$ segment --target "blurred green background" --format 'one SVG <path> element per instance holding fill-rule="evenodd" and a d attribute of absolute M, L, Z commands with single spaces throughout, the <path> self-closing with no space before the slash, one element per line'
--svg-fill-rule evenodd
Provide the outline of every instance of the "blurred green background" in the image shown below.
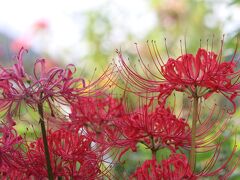
<path fill-rule="evenodd" d="M 209 38 L 208 46 L 210 47 L 213 40 L 213 49 L 218 51 L 223 34 L 225 34 L 224 55 L 230 57 L 233 53 L 240 30 L 240 0 L 145 0 L 109 0 L 89 1 L 85 0 L 79 1 L 50 1 L 33 2 L 29 0 L 17 1 L 11 0 L 2 4 L 0 8 L 0 63 L 3 64 L 13 63 L 14 55 L 22 45 L 31 51 L 26 55 L 25 65 L 31 73 L 34 60 L 38 57 L 47 58 L 49 67 L 57 65 L 63 66 L 68 63 L 73 63 L 77 65 L 80 75 L 89 78 L 93 76 L 97 77 L 116 56 L 115 49 L 121 49 L 125 57 L 128 57 L 132 63 L 137 63 L 138 57 L 134 43 L 137 43 L 142 56 L 146 61 L 150 59 L 146 45 L 146 41 L 155 40 L 163 57 L 167 58 L 167 50 L 171 56 L 176 57 L 180 55 L 181 51 L 181 46 L 185 47 L 184 42 L 186 42 L 187 51 L 194 54 L 200 46 L 200 38 L 202 41 L 202 46 L 207 48 L 207 42 Z M 143 159 L 149 159 L 150 156 L 144 147 L 140 147 L 139 154 L 123 157 L 127 162 L 123 165 L 118 165 L 115 170 L 119 177 L 127 177 Z M 229 144 L 233 144 L 234 139 L 224 144 L 223 150 L 221 155 L 229 154 L 231 151 Z M 239 126 L 239 117 L 240 113 L 239 109 L 234 117 L 234 126 Z M 237 179 L 240 174 L 239 170 L 233 174 L 233 179 Z M 208 156 L 198 157 L 203 160 Z M 97 73 L 93 73 L 95 68 L 97 68 Z M 236 138 L 239 140 L 239 133 Z M 165 155 L 169 152 L 162 152 Z M 183 42 L 180 46 L 180 40 Z"/>

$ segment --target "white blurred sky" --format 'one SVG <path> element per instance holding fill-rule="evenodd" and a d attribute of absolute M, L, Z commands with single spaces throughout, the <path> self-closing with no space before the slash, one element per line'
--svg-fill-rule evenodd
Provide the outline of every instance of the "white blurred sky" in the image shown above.
<path fill-rule="evenodd" d="M 0 31 L 7 33 L 10 37 L 18 37 L 27 33 L 31 27 L 33 23 L 41 19 L 45 19 L 49 22 L 52 36 L 47 38 L 49 43 L 47 48 L 51 54 L 51 52 L 58 52 L 66 47 L 70 47 L 78 44 L 79 49 L 84 49 L 80 42 L 86 21 L 83 15 L 81 18 L 81 13 L 100 8 L 108 6 L 109 17 L 111 16 L 116 27 L 116 37 L 120 42 L 123 37 L 125 29 L 139 36 L 139 40 L 154 24 L 154 15 L 148 6 L 147 1 L 143 0 L 96 0 L 98 1 L 90 0 L 43 0 L 39 1 L 33 0 L 8 0 L 6 1 L 2 0 L 0 8 Z M 78 14 L 77 18 L 73 17 Z M 144 25 L 141 23 L 144 22 Z"/>
<path fill-rule="evenodd" d="M 90 10 L 98 9 L 108 7 L 108 13 L 111 18 L 115 28 L 115 35 L 116 41 L 122 42 L 120 41 L 124 39 L 124 31 L 129 31 L 136 35 L 139 40 L 153 27 L 156 21 L 155 15 L 152 11 L 147 0 L 71 0 L 43 0 L 39 1 L 33 0 L 0 0 L 0 31 L 7 33 L 10 37 L 18 37 L 28 32 L 34 22 L 45 18 L 49 23 L 51 28 L 51 37 L 48 37 L 48 45 L 44 47 L 50 52 L 58 52 L 67 47 L 71 47 L 80 46 L 76 49 L 72 48 L 72 56 L 79 56 L 79 52 L 85 55 L 85 48 L 83 42 L 81 45 L 82 32 L 84 28 L 86 21 L 83 17 L 81 19 L 81 14 Z M 224 20 L 230 15 L 233 14 L 231 21 L 228 26 L 224 26 L 224 32 L 227 33 L 233 29 L 240 26 L 240 11 L 233 8 L 226 8 L 227 1 L 222 1 L 222 3 L 213 3 L 218 5 L 214 8 L 215 16 Z M 78 19 L 74 18 L 76 14 L 78 14 Z M 57 54 L 52 53 L 53 56 Z"/>

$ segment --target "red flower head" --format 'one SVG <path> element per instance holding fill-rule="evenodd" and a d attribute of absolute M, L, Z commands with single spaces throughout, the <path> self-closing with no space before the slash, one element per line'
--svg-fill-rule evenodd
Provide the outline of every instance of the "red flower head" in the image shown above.
<path fill-rule="evenodd" d="M 118 121 L 116 125 L 120 130 L 123 136 L 120 140 L 116 141 L 117 146 L 126 147 L 126 149 L 131 148 L 135 151 L 137 143 L 142 143 L 148 148 L 155 152 L 160 149 L 166 147 L 170 149 L 175 152 L 179 147 L 188 147 L 190 140 L 190 127 L 184 119 L 179 119 L 173 114 L 169 108 L 165 108 L 161 106 L 156 107 L 153 111 L 148 112 L 149 110 L 149 105 L 145 105 L 144 107 L 138 110 L 127 115 L 122 119 Z"/>
<path fill-rule="evenodd" d="M 187 157 L 183 154 L 171 154 L 169 158 L 161 161 L 158 165 L 158 163 L 156 159 L 148 160 L 143 163 L 141 167 L 139 167 L 131 177 L 133 178 L 137 178 L 138 180 L 163 179 L 175 180 L 186 179 L 192 179 L 190 180 L 196 179 L 196 177 L 191 171 L 190 166 L 189 166 Z"/>
<path fill-rule="evenodd" d="M 232 101 L 233 96 L 239 91 L 239 84 L 232 81 L 239 76 L 239 71 L 234 71 L 234 67 L 235 69 L 237 64 L 232 61 L 228 62 L 221 62 L 219 57 L 213 52 L 209 52 L 204 49 L 200 48 L 195 56 L 191 54 L 186 54 L 179 57 L 175 60 L 170 58 L 164 66 L 162 66 L 162 73 L 164 78 L 174 87 L 178 90 L 187 92 L 191 95 L 202 97 L 202 96 L 207 97 L 215 92 L 219 92 L 223 94 L 227 97 Z"/>
<path fill-rule="evenodd" d="M 203 171 L 199 173 L 195 173 L 191 171 L 188 160 L 185 154 L 178 154 L 174 153 L 170 155 L 168 159 L 164 159 L 159 164 L 156 159 L 148 160 L 144 161 L 144 163 L 138 168 L 137 169 L 131 177 L 131 178 L 135 178 L 139 180 L 162 179 L 176 180 L 187 179 L 195 180 L 196 179 L 200 179 L 208 177 L 217 177 L 220 179 L 227 179 L 232 173 L 235 169 L 239 163 L 235 163 L 233 168 L 232 166 L 226 173 L 227 162 L 223 164 L 218 168 L 214 170 L 211 170 L 213 166 L 215 163 L 216 157 L 214 157 L 219 155 L 218 153 L 214 154 L 214 156 L 208 163 Z"/>
<path fill-rule="evenodd" d="M 0 67 L 0 100 L 1 104 L 0 106 L 0 110 L 7 110 L 8 113 L 17 113 L 22 102 L 27 104 L 25 105 L 35 108 L 38 104 L 46 102 L 49 106 L 52 111 L 53 111 L 52 103 L 57 103 L 61 104 L 66 105 L 76 100 L 76 97 L 89 93 L 85 89 L 89 90 L 91 87 L 96 86 L 97 81 L 87 86 L 82 78 L 74 78 L 73 76 L 76 71 L 75 65 L 67 65 L 65 69 L 57 67 L 54 67 L 46 71 L 46 64 L 44 59 L 37 60 L 34 66 L 34 76 L 28 75 L 25 71 L 23 65 L 23 61 L 22 56 L 25 50 L 22 48 L 19 53 L 17 57 L 17 63 L 10 68 Z"/>
<path fill-rule="evenodd" d="M 102 156 L 101 152 L 99 152 L 91 145 L 92 141 L 84 135 L 80 135 L 62 130 L 58 130 L 54 132 L 49 131 L 48 140 L 48 145 L 50 152 L 51 165 L 53 170 L 54 177 L 64 177 L 67 179 L 75 178 L 73 179 L 95 179 L 101 175 L 100 167 L 102 160 Z M 24 147 L 26 148 L 27 152 L 23 152 L 24 156 L 20 157 L 19 161 L 23 163 L 19 163 L 18 166 L 12 167 L 12 171 L 11 171 L 5 175 L 8 177 L 18 173 L 22 177 L 47 178 L 48 176 L 46 165 L 44 149 L 42 138 L 40 138 L 30 144 L 26 143 Z M 15 160 L 17 158 L 11 158 Z"/>
<path fill-rule="evenodd" d="M 22 137 L 17 135 L 17 133 L 14 128 L 10 125 L 10 126 L 2 124 L 2 126 L 0 129 L 0 137 L 1 135 L 0 142 L 0 175 L 4 176 L 2 177 L 8 176 L 13 178 L 17 176 L 11 176 L 11 175 L 15 174 L 15 169 L 21 165 L 23 164 L 21 160 L 23 158 L 23 154 L 20 146 L 24 143 L 23 142 Z"/>
<path fill-rule="evenodd" d="M 123 104 L 121 100 L 116 99 L 109 95 L 104 95 L 100 97 L 79 97 L 77 102 L 71 104 L 71 113 L 69 116 L 71 120 L 67 123 L 62 124 L 66 127 L 66 125 L 72 129 L 77 133 L 80 129 L 86 131 L 88 135 L 92 137 L 102 145 L 106 143 L 110 143 L 108 141 L 118 137 L 116 133 L 116 129 L 114 125 L 114 122 L 121 119 L 125 113 Z"/>
<path fill-rule="evenodd" d="M 141 75 L 127 65 L 120 51 L 117 51 L 120 60 L 121 66 L 116 66 L 119 70 L 120 75 L 128 82 L 131 87 L 125 89 L 141 95 L 144 93 L 158 93 L 159 100 L 164 101 L 170 95 L 173 90 L 186 92 L 190 97 L 204 97 L 206 98 L 213 93 L 221 93 L 233 103 L 235 112 L 235 104 L 233 100 L 240 92 L 240 85 L 238 81 L 240 75 L 240 71 L 236 69 L 236 63 L 234 62 L 236 51 L 231 61 L 226 62 L 222 62 L 222 48 L 219 55 L 211 51 L 208 51 L 202 48 L 198 49 L 197 55 L 189 54 L 184 54 L 175 59 L 169 57 L 168 62 L 164 63 L 154 42 L 152 51 L 148 45 L 149 51 L 156 69 L 159 74 L 155 74 L 153 70 L 149 68 L 149 66 L 144 63 L 139 52 L 140 61 L 145 77 Z"/>

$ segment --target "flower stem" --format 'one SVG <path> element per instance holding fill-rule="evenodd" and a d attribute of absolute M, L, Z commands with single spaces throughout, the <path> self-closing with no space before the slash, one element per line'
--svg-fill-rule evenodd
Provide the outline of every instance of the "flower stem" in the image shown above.
<path fill-rule="evenodd" d="M 192 125 L 191 138 L 191 142 L 190 159 L 190 167 L 193 172 L 195 170 L 196 160 L 196 127 L 198 119 L 198 97 L 196 97 L 198 96 L 194 97 L 193 102 L 193 114 Z"/>
<path fill-rule="evenodd" d="M 152 159 L 155 160 L 156 158 L 156 150 L 152 150 Z"/>
<path fill-rule="evenodd" d="M 40 103 L 38 105 L 38 112 L 40 116 L 40 118 L 39 122 L 41 126 L 42 136 L 44 147 L 44 151 L 46 160 L 47 168 L 48 176 L 49 180 L 53 180 L 54 178 L 53 176 L 51 164 L 49 151 L 48 147 L 47 138 L 46 131 L 43 114 L 43 105 L 44 104 Z"/>

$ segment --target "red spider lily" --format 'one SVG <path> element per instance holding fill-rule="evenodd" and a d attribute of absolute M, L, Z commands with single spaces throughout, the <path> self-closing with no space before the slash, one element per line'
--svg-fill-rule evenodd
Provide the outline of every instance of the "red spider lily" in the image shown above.
<path fill-rule="evenodd" d="M 235 80 L 239 78 L 239 71 L 234 71 L 236 64 L 233 59 L 229 62 L 221 62 L 221 57 L 219 57 L 213 52 L 208 52 L 205 50 L 200 48 L 197 53 L 195 57 L 191 54 L 186 54 L 179 57 L 175 60 L 170 58 L 166 64 L 162 68 L 162 73 L 165 79 L 171 84 L 179 90 L 186 91 L 192 96 L 195 92 L 195 96 L 202 97 L 202 96 L 207 97 L 213 93 L 216 92 L 216 93 L 220 92 L 225 96 L 232 102 L 239 90 L 239 83 Z"/>
<path fill-rule="evenodd" d="M 63 122 L 63 126 L 67 127 L 77 132 L 80 130 L 82 131 L 86 131 L 87 135 L 94 139 L 94 141 L 101 144 L 100 146 L 103 147 L 104 143 L 109 149 L 109 143 L 111 144 L 114 139 L 118 139 L 120 135 L 116 129 L 114 122 L 121 119 L 125 113 L 124 106 L 121 100 L 116 99 L 109 95 L 104 95 L 100 97 L 79 97 L 77 102 L 71 104 L 71 114 L 69 115 L 70 119 L 70 122 L 64 123 Z"/>
<path fill-rule="evenodd" d="M 188 161 L 188 160 L 185 154 L 178 154 L 174 153 L 170 155 L 168 159 L 164 159 L 159 164 L 156 159 L 148 160 L 145 161 L 135 172 L 131 177 L 131 178 L 135 178 L 139 180 L 146 179 L 165 179 L 174 180 L 187 179 L 191 179 L 191 180 L 204 178 L 209 177 L 217 177 L 221 179 L 227 179 L 233 172 L 236 168 L 239 162 L 235 163 L 234 164 L 228 172 L 223 172 L 227 170 L 226 169 L 227 165 L 230 160 L 230 159 L 215 170 L 211 170 L 213 166 L 214 166 L 216 162 L 215 161 L 218 157 L 216 156 L 219 156 L 219 151 L 217 151 L 212 158 L 205 167 L 206 168 L 199 173 L 193 173 L 190 168 Z M 233 153 L 237 150 L 234 148 Z"/>
<path fill-rule="evenodd" d="M 121 76 L 126 80 L 132 88 L 127 88 L 125 89 L 139 94 L 148 93 L 158 93 L 159 100 L 165 100 L 170 95 L 173 90 L 186 92 L 193 97 L 204 97 L 206 98 L 213 93 L 221 93 L 233 103 L 235 112 L 235 106 L 234 99 L 239 94 L 240 86 L 238 80 L 240 76 L 240 71 L 236 69 L 236 62 L 234 62 L 236 51 L 231 61 L 227 62 L 222 62 L 222 47 L 219 55 L 211 51 L 208 51 L 202 48 L 198 49 L 196 56 L 192 54 L 183 54 L 176 59 L 170 58 L 164 63 L 154 41 L 152 51 L 148 44 L 148 46 L 151 57 L 158 73 L 158 75 L 144 63 L 140 54 L 138 50 L 138 52 L 141 64 L 145 77 L 141 75 L 135 70 L 127 65 L 120 51 L 117 51 L 121 63 L 121 67 L 117 67 Z"/>
<path fill-rule="evenodd" d="M 86 136 L 80 135 L 62 130 L 60 130 L 53 132 L 49 132 L 48 140 L 48 144 L 51 158 L 52 166 L 55 177 L 60 176 L 67 178 L 71 177 L 75 178 L 88 179 L 95 179 L 99 175 L 100 171 L 99 166 L 101 162 L 98 158 L 97 154 L 91 147 L 91 142 Z M 32 165 L 32 167 L 30 166 L 32 172 L 35 176 L 39 176 L 39 172 L 47 178 L 47 173 L 45 168 L 45 164 L 43 143 L 41 139 L 40 139 L 35 142 L 31 144 L 27 153 L 28 159 L 28 164 Z"/>
<path fill-rule="evenodd" d="M 158 165 L 157 159 L 147 160 L 143 163 L 141 167 L 139 167 L 131 177 L 131 178 L 140 180 L 161 179 L 177 180 L 184 179 L 196 179 L 196 176 L 192 173 L 188 163 L 188 161 L 187 157 L 183 154 L 171 154 L 169 158 L 161 161 Z"/>
<path fill-rule="evenodd" d="M 197 53 L 196 56 L 191 54 L 183 54 L 176 59 L 170 58 L 164 63 L 157 48 L 155 43 L 153 41 L 153 50 L 148 46 L 150 55 L 153 61 L 153 65 L 156 67 L 157 73 L 147 65 L 143 61 L 138 50 L 141 66 L 144 75 L 140 75 L 135 69 L 127 65 L 120 51 L 118 53 L 121 65 L 122 66 L 117 66 L 120 74 L 126 81 L 131 86 L 123 89 L 133 92 L 141 96 L 142 95 L 147 93 L 147 97 L 151 96 L 152 94 L 158 96 L 159 104 L 164 105 L 167 97 L 174 91 L 186 92 L 190 98 L 194 99 L 193 104 L 193 112 L 191 138 L 190 155 L 190 167 L 194 172 L 195 164 L 195 160 L 196 152 L 215 150 L 215 154 L 219 145 L 214 142 L 222 133 L 226 129 L 228 121 L 221 121 L 223 115 L 220 114 L 214 121 L 213 112 L 210 112 L 209 117 L 202 121 L 199 110 L 201 109 L 199 99 L 201 97 L 207 98 L 214 93 L 221 93 L 232 102 L 235 110 L 231 113 L 235 113 L 236 107 L 234 100 L 239 93 L 240 84 L 239 83 L 240 71 L 236 69 L 236 62 L 234 62 L 236 55 L 237 47 L 233 57 L 230 62 L 222 62 L 222 46 L 219 55 L 200 48 Z M 212 158 L 208 170 L 212 168 L 216 161 L 216 159 Z M 206 173 L 206 176 L 210 175 L 217 174 L 217 170 L 210 173 Z M 218 169 L 218 172 L 222 171 L 224 168 L 223 166 Z M 239 161 L 234 161 L 234 167 Z M 229 158 L 229 162 L 232 158 L 233 154 Z"/>
<path fill-rule="evenodd" d="M 2 126 L 0 129 L 1 138 L 0 139 L 0 178 L 1 176 L 3 177 L 10 174 L 15 174 L 15 169 L 20 165 L 18 164 L 22 164 L 21 160 L 23 156 L 22 151 L 20 146 L 21 146 L 23 141 L 21 136 L 18 136 L 17 133 L 14 128 L 10 125 L 6 125 L 2 124 Z M 13 178 L 17 176 L 11 176 L 11 175 L 9 176 Z"/>
<path fill-rule="evenodd" d="M 23 60 L 22 56 L 25 50 L 22 48 L 19 53 L 17 57 L 17 63 L 10 68 L 0 67 L 0 100 L 1 104 L 0 106 L 0 110 L 7 110 L 11 115 L 14 111 L 16 114 L 20 107 L 22 102 L 26 103 L 29 107 L 35 108 L 37 104 L 47 102 L 47 103 L 52 111 L 53 109 L 52 103 L 59 103 L 65 105 L 70 103 L 68 102 L 73 102 L 80 95 L 88 94 L 91 93 L 99 91 L 91 90 L 90 88 L 96 85 L 103 77 L 101 77 L 96 81 L 88 85 L 87 86 L 82 78 L 74 78 L 73 76 L 76 71 L 75 66 L 70 64 L 64 69 L 57 67 L 50 68 L 47 72 L 45 65 L 45 60 L 43 59 L 37 60 L 34 67 L 34 76 L 31 76 L 26 73 L 23 66 Z"/>
<path fill-rule="evenodd" d="M 102 129 L 102 125 L 103 127 L 112 121 L 113 121 L 122 117 L 124 113 L 124 107 L 121 101 L 112 97 L 113 96 L 105 95 L 107 96 L 97 97 L 79 97 L 76 103 L 72 103 L 71 106 L 71 113 L 69 116 L 71 120 L 71 126 L 74 126 L 77 131 L 84 126 L 91 131 L 95 131 L 97 133 L 101 133 Z"/>
<path fill-rule="evenodd" d="M 142 143 L 148 148 L 155 152 L 162 148 L 166 147 L 170 149 L 174 152 L 180 147 L 188 147 L 190 140 L 190 127 L 184 119 L 179 119 L 173 114 L 169 108 L 165 108 L 162 106 L 157 106 L 154 110 L 149 112 L 149 105 L 145 105 L 137 111 L 130 113 L 120 120 L 116 121 L 116 125 L 119 129 L 123 136 L 122 138 L 116 141 L 116 146 L 126 147 L 126 151 L 129 147 L 133 150 L 137 149 L 136 148 L 136 143 Z"/>
<path fill-rule="evenodd" d="M 69 132 L 62 130 L 58 130 L 54 132 L 49 131 L 48 140 L 48 145 L 50 152 L 51 164 L 53 171 L 54 177 L 63 177 L 67 179 L 75 178 L 80 179 L 95 179 L 101 175 L 100 167 L 102 160 L 99 156 L 100 155 L 92 145 L 91 146 L 92 141 L 84 135 L 79 135 L 75 133 Z M 6 177 L 22 173 L 22 177 L 46 178 L 48 177 L 45 158 L 44 149 L 42 138 L 40 138 L 34 142 L 30 144 L 26 143 L 25 146 L 27 150 L 24 154 L 24 157 L 21 157 L 20 162 L 17 167 L 12 167 L 12 171 L 8 173 L 4 173 Z M 13 157 L 12 159 L 17 160 Z"/>
<path fill-rule="evenodd" d="M 0 67 L 0 102 L 2 103 L 0 107 L 0 111 L 5 111 L 7 118 L 16 115 L 20 115 L 20 107 L 23 102 L 28 106 L 34 109 L 38 108 L 42 133 L 44 144 L 45 159 L 47 163 L 47 167 L 48 175 L 51 180 L 52 176 L 52 173 L 47 140 L 46 136 L 46 132 L 44 122 L 44 112 L 43 108 L 44 103 L 50 108 L 51 116 L 55 117 L 56 113 L 61 112 L 56 107 L 62 107 L 58 105 L 68 105 L 73 102 L 81 95 L 88 94 L 88 95 L 96 92 L 100 92 L 99 89 L 95 88 L 98 82 L 101 82 L 105 73 L 99 79 L 88 85 L 86 85 L 84 80 L 80 78 L 74 78 L 73 75 L 75 73 L 76 69 L 74 65 L 69 65 L 64 69 L 56 67 L 46 70 L 46 65 L 44 59 L 40 59 L 36 61 L 34 67 L 33 76 L 28 75 L 25 71 L 23 65 L 23 60 L 22 56 L 25 50 L 22 48 L 19 53 L 17 57 L 17 63 L 10 68 Z M 92 86 L 95 89 L 91 89 Z M 7 119 L 13 120 L 9 118 Z"/>

